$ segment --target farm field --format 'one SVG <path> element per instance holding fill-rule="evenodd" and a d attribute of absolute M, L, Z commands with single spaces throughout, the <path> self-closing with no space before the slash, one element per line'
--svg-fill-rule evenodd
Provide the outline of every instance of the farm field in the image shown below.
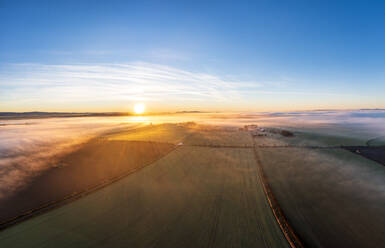
<path fill-rule="evenodd" d="M 363 137 L 350 137 L 346 135 L 327 134 L 317 133 L 305 130 L 293 130 L 294 137 L 285 137 L 279 134 L 271 133 L 267 131 L 265 136 L 261 136 L 256 138 L 255 140 L 259 146 L 361 146 L 366 145 L 366 139 Z M 284 130 L 286 128 L 281 128 Z"/>
<path fill-rule="evenodd" d="M 381 136 L 379 137 L 378 137 L 371 139 L 368 141 L 367 140 L 367 145 L 370 146 L 385 146 L 385 136 Z"/>
<path fill-rule="evenodd" d="M 356 154 L 364 157 L 377 162 L 385 166 L 385 146 L 351 146 L 349 147 L 345 147 L 345 149 L 350 151 Z"/>
<path fill-rule="evenodd" d="M 385 215 L 385 171 L 383 165 L 354 154 L 343 149 L 321 149 L 323 150 L 300 148 L 261 148 L 257 151 L 263 167 L 274 194 L 292 226 L 304 243 L 310 247 L 381 247 L 385 242 L 385 220 L 381 217 Z"/>
<path fill-rule="evenodd" d="M 0 247 L 172 247 L 289 247 L 289 243 L 283 233 L 269 202 L 274 198 L 273 208 L 282 212 L 294 233 L 306 247 L 376 247 L 385 242 L 383 227 L 385 223 L 379 216 L 385 216 L 385 170 L 383 165 L 366 158 L 368 152 L 382 151 L 383 147 L 364 147 L 366 140 L 362 138 L 311 133 L 307 130 L 291 130 L 295 136 L 286 137 L 277 132 L 264 132 L 260 135 L 235 128 L 184 123 L 143 126 L 135 129 L 113 131 L 93 139 L 60 159 L 54 167 L 37 177 L 26 188 L 0 204 L 1 216 L 5 219 L 48 202 L 56 201 L 91 188 L 88 192 L 78 199 L 9 227 L 0 232 Z M 272 194 L 267 197 L 263 187 L 268 187 Z M 357 146 L 362 153 L 356 153 Z"/>
<path fill-rule="evenodd" d="M 228 130 L 215 130 L 213 131 L 203 131 L 195 132 L 188 137 L 184 142 L 186 145 L 217 146 L 231 146 L 248 147 L 253 146 L 253 141 L 251 136 L 249 132 L 244 131 Z"/>
<path fill-rule="evenodd" d="M 290 247 L 274 217 L 262 188 L 252 148 L 218 148 L 183 145 L 178 147 L 156 162 L 116 182 L 73 202 L 10 227 L 0 232 L 0 247 L 139 247 Z"/>
<path fill-rule="evenodd" d="M 339 135 L 331 135 L 319 134 L 310 132 L 302 131 L 298 131 L 300 132 L 295 132 L 295 136 L 291 138 L 287 139 L 288 144 L 292 145 L 303 146 L 348 146 L 361 145 L 365 145 L 366 140 L 358 138 Z"/>
<path fill-rule="evenodd" d="M 120 132 L 116 134 L 107 135 L 105 139 L 112 140 L 137 141 L 149 141 L 156 142 L 169 143 L 176 144 L 182 141 L 189 135 L 194 131 L 186 126 L 174 124 L 162 124 L 158 125 L 152 125 L 132 130 L 125 132 Z"/>
<path fill-rule="evenodd" d="M 161 124 L 138 127 L 131 125 L 125 128 L 115 129 L 105 133 L 98 137 L 74 147 L 72 152 L 57 157 L 47 162 L 51 164 L 48 169 L 41 172 L 30 179 L 24 188 L 5 198 L 0 198 L 0 227 L 6 226 L 15 219 L 22 219 L 25 214 L 29 214 L 30 211 L 37 212 L 48 207 L 78 195 L 130 173 L 135 170 L 151 163 L 163 156 L 175 148 L 174 143 L 177 143 L 189 134 L 192 130 L 181 124 Z M 156 142 L 162 140 L 165 142 Z"/>
<path fill-rule="evenodd" d="M 19 191 L 7 198 L 0 199 L 0 223 L 4 222 L 29 211 L 32 209 L 37 209 L 48 204 L 60 201 L 66 198 L 83 192 L 135 170 L 149 164 L 163 156 L 174 149 L 174 145 L 166 143 L 160 143 L 144 141 L 129 141 L 117 140 L 109 141 L 105 139 L 94 139 L 79 148 L 73 152 L 60 158 L 58 161 L 53 161 L 55 165 L 32 179 L 25 188 Z"/>

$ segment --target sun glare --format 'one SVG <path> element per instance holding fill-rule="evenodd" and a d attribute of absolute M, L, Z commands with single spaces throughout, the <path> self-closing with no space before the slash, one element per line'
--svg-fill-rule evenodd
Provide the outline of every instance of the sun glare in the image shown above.
<path fill-rule="evenodd" d="M 136 114 L 140 114 L 144 113 L 145 109 L 145 104 L 141 103 L 136 103 L 134 106 L 134 113 Z"/>

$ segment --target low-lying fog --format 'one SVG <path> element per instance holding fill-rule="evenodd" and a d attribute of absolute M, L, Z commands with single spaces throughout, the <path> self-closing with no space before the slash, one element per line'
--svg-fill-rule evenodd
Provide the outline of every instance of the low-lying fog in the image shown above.
<path fill-rule="evenodd" d="M 247 124 L 256 124 L 264 126 L 284 126 L 294 128 L 306 128 L 312 131 L 335 133 L 349 135 L 361 136 L 366 139 L 385 135 L 385 111 L 380 110 L 362 111 L 324 111 L 280 113 L 215 113 L 183 114 L 136 117 L 94 117 L 72 118 L 33 119 L 11 120 L 0 120 L 0 198 L 4 197 L 23 186 L 35 175 L 55 165 L 55 159 L 62 154 L 70 152 L 77 145 L 108 130 L 119 128 L 135 127 L 139 125 L 176 122 L 194 121 L 200 123 L 220 125 L 239 126 Z"/>

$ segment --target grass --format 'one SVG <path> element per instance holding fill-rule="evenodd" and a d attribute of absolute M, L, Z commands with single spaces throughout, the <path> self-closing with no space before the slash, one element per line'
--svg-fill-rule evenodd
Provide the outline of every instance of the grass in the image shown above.
<path fill-rule="evenodd" d="M 269 134 L 267 135 L 269 136 L 260 136 L 254 137 L 254 139 L 256 143 L 257 146 L 287 146 L 288 144 L 287 139 L 292 139 L 290 138 L 286 137 L 282 138 L 277 136 L 280 134 L 273 134 L 275 135 Z"/>
<path fill-rule="evenodd" d="M 160 143 L 137 141 L 122 141 L 116 140 L 110 141 L 103 139 L 96 139 L 84 145 L 79 149 L 63 157 L 58 161 L 56 166 L 33 179 L 25 189 L 13 195 L 9 198 L 0 200 L 0 223 L 24 213 L 32 209 L 36 209 L 44 205 L 62 200 L 70 195 L 85 191 L 97 185 L 101 185 L 106 181 L 120 176 L 135 169 L 149 164 L 163 156 L 174 149 L 174 145 L 165 143 Z"/>
<path fill-rule="evenodd" d="M 374 138 L 368 141 L 367 144 L 370 146 L 385 146 L 385 136 L 381 136 L 381 137 Z"/>
<path fill-rule="evenodd" d="M 342 149 L 324 150 L 312 150 L 300 148 L 262 148 L 258 150 L 263 167 L 277 199 L 293 227 L 306 244 L 312 247 L 381 247 L 385 242 L 385 236 L 383 232 L 385 211 L 385 199 L 384 195 L 385 189 L 385 171 L 382 165 L 351 153 Z"/>
<path fill-rule="evenodd" d="M 357 138 L 344 136 L 334 135 L 319 134 L 310 132 L 296 132 L 294 137 L 289 138 L 285 139 L 287 140 L 289 144 L 307 146 L 305 145 L 312 146 L 346 146 L 361 145 L 365 145 L 366 140 Z"/>
<path fill-rule="evenodd" d="M 73 187 L 73 183 L 122 173 L 122 169 L 146 163 L 167 153 L 176 144 L 183 141 L 183 145 L 152 164 L 102 189 L 64 206 L 11 227 L 0 233 L 0 247 L 190 247 L 289 247 L 271 211 L 262 188 L 252 146 L 253 140 L 248 132 L 191 125 L 163 124 L 117 133 L 113 133 L 86 147 L 61 162 L 65 164 L 81 165 L 63 177 L 69 181 L 51 180 L 44 188 L 59 182 L 60 188 Z M 342 149 L 256 148 L 274 195 L 293 228 L 308 247 L 380 247 L 385 241 L 383 230 L 385 211 L 385 171 L 383 166 Z M 366 140 L 358 136 L 334 133 L 326 134 L 307 131 L 295 130 L 295 137 L 286 137 L 276 134 L 254 138 L 258 146 L 321 146 L 364 145 Z M 161 145 L 153 141 L 170 143 Z M 54 170 L 65 170 L 66 166 Z"/>
<path fill-rule="evenodd" d="M 216 130 L 210 130 L 208 131 L 202 131 L 196 132 L 189 136 L 184 142 L 185 144 L 192 145 L 216 146 L 239 146 L 243 147 L 248 146 L 252 146 L 253 142 L 251 137 L 249 133 L 244 131 Z"/>
<path fill-rule="evenodd" d="M 153 164 L 113 184 L 76 201 L 7 229 L 0 233 L 0 247 L 157 247 L 289 247 L 276 222 L 269 207 L 260 183 L 252 149 L 194 147 L 183 146 L 178 148 Z"/>
<path fill-rule="evenodd" d="M 256 145 L 265 146 L 285 146 L 289 145 L 296 146 L 358 146 L 367 144 L 365 139 L 353 137 L 335 135 L 331 135 L 311 132 L 301 131 L 295 131 L 293 137 L 285 137 L 279 134 L 274 134 L 268 133 L 267 136 L 259 136 L 255 137 Z"/>

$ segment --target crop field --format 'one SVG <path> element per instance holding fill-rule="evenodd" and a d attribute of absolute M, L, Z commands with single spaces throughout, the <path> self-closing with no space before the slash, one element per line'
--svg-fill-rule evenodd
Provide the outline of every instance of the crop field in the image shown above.
<path fill-rule="evenodd" d="M 336 135 L 332 135 L 318 134 L 310 132 L 296 132 L 294 137 L 284 139 L 291 145 L 306 146 L 348 146 L 361 145 L 365 145 L 366 140 L 357 138 L 342 136 Z"/>
<path fill-rule="evenodd" d="M 358 155 L 360 155 L 367 158 L 377 162 L 383 165 L 385 165 L 385 146 L 352 146 L 344 148 Z"/>
<path fill-rule="evenodd" d="M 378 137 L 368 140 L 367 145 L 370 146 L 385 146 L 385 136 L 380 136 L 382 137 Z"/>
<path fill-rule="evenodd" d="M 262 188 L 252 148 L 217 148 L 193 146 L 181 146 L 156 162 L 110 185 L 68 204 L 10 227 L 0 232 L 0 247 L 141 247 L 288 247 L 288 243 L 281 231 L 274 217 Z"/>
<path fill-rule="evenodd" d="M 117 134 L 113 134 L 106 137 L 110 140 L 115 140 L 136 141 L 149 141 L 167 143 L 171 143 L 176 144 L 180 142 L 190 134 L 194 131 L 184 126 L 173 124 L 161 124 L 159 125 L 153 125 L 127 131 L 128 132 L 121 132 Z"/>
<path fill-rule="evenodd" d="M 307 246 L 314 247 L 381 247 L 385 242 L 385 220 L 382 216 L 385 216 L 385 171 L 382 165 L 342 149 L 320 149 L 290 148 L 261 148 L 257 151 L 275 196 L 294 229 Z"/>
<path fill-rule="evenodd" d="M 83 192 L 91 188 L 104 183 L 106 181 L 113 179 L 131 171 L 149 164 L 163 156 L 175 148 L 173 144 L 137 141 L 120 141 L 118 140 L 110 141 L 103 139 L 96 139 L 84 145 L 79 149 L 61 158 L 57 161 L 55 166 L 36 177 L 22 190 L 13 195 L 9 198 L 0 199 L 0 223 L 27 212 L 32 209 L 36 209 L 50 203 L 62 200 L 71 195 Z"/>
<path fill-rule="evenodd" d="M 285 137 L 279 134 L 273 134 L 266 131 L 266 136 L 262 136 L 254 138 L 258 146 L 263 146 L 361 146 L 366 144 L 366 140 L 363 138 L 350 137 L 338 135 L 332 135 L 320 134 L 312 132 L 300 131 L 294 131 L 294 137 Z"/>
<path fill-rule="evenodd" d="M 279 134 L 266 134 L 268 135 L 254 138 L 255 141 L 257 146 L 286 146 L 290 143 L 288 143 L 288 139 L 292 139 L 292 137 L 288 138 L 287 137 L 283 137 L 281 138 Z"/>
<path fill-rule="evenodd" d="M 358 154 L 352 144 L 365 144 L 366 140 L 355 137 L 350 139 L 343 136 L 314 134 L 304 131 L 294 131 L 294 137 L 286 137 L 278 133 L 268 132 L 261 136 L 237 129 L 202 126 L 190 123 L 153 125 L 137 128 L 132 130 L 109 133 L 94 139 L 59 160 L 57 166 L 39 176 L 23 190 L 0 205 L 0 212 L 4 219 L 49 201 L 54 201 L 117 177 L 119 180 L 64 205 L 9 227 L 0 232 L 0 247 L 208 247 L 290 247 L 269 204 L 263 188 L 267 183 L 277 204 L 273 208 L 277 207 L 301 241 L 307 247 L 380 247 L 385 241 L 385 221 L 378 216 L 385 216 L 385 166 L 365 158 L 366 154 Z M 382 151 L 383 147 L 366 147 Z"/>
<path fill-rule="evenodd" d="M 236 131 L 232 130 L 232 131 L 226 130 L 228 131 L 218 130 L 211 131 L 203 131 L 195 132 L 187 138 L 184 142 L 185 144 L 192 145 L 215 146 L 238 146 L 243 147 L 252 146 L 253 142 L 249 132 L 243 131 Z"/>

